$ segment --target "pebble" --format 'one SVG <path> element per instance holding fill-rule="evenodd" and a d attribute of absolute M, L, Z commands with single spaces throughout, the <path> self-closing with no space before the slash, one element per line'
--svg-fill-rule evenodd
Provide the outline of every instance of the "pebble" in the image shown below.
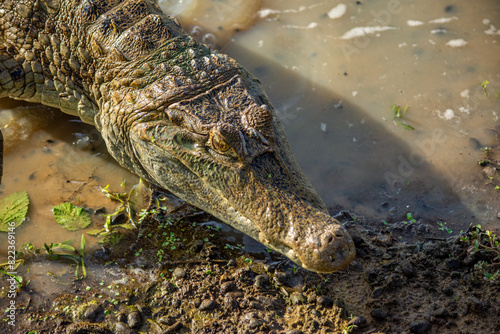
<path fill-rule="evenodd" d="M 434 313 L 434 316 L 440 318 L 445 318 L 449 315 L 448 311 L 444 308 L 440 307 L 442 308 L 438 308 Z"/>
<path fill-rule="evenodd" d="M 85 310 L 84 314 L 84 318 L 89 321 L 92 322 L 95 320 L 99 312 L 100 306 L 96 304 L 92 304 Z"/>
<path fill-rule="evenodd" d="M 203 311 L 207 311 L 212 310 L 214 309 L 216 305 L 215 301 L 214 301 L 210 299 L 204 299 L 199 306 L 199 310 Z"/>
<path fill-rule="evenodd" d="M 117 322 L 115 326 L 115 333 L 120 334 L 131 334 L 134 332 L 128 325 L 123 322 Z"/>
<path fill-rule="evenodd" d="M 420 334 L 422 334 L 426 332 L 431 328 L 431 324 L 426 320 L 416 320 L 412 322 L 411 322 L 409 326 L 409 329 L 411 333 Z"/>
<path fill-rule="evenodd" d="M 449 286 L 447 286 L 447 287 L 443 289 L 443 293 L 447 296 L 452 296 L 454 292 L 452 288 Z"/>
<path fill-rule="evenodd" d="M 412 265 L 409 261 L 402 261 L 400 265 L 404 275 L 409 278 L 416 276 L 416 271 Z"/>
<path fill-rule="evenodd" d="M 138 329 L 141 325 L 142 321 L 141 316 L 139 312 L 130 312 L 128 316 L 128 323 L 131 328 L 135 328 Z"/>
<path fill-rule="evenodd" d="M 334 301 L 330 298 L 326 296 L 321 296 L 317 298 L 317 302 L 320 306 L 324 307 L 328 307 L 329 308 L 333 307 L 334 303 Z"/>
<path fill-rule="evenodd" d="M 255 277 L 254 286 L 262 288 L 264 288 L 266 283 L 269 281 L 269 276 L 266 274 L 260 274 Z"/>
<path fill-rule="evenodd" d="M 187 273 L 186 274 L 186 270 L 183 268 L 177 267 L 173 272 L 173 274 L 172 274 L 174 278 L 179 279 L 185 278 Z"/>
<path fill-rule="evenodd" d="M 376 299 L 380 297 L 383 294 L 384 290 L 382 287 L 378 287 L 374 289 L 371 296 L 372 299 Z"/>
<path fill-rule="evenodd" d="M 262 320 L 253 318 L 254 319 L 250 319 L 249 323 L 249 327 L 252 329 L 254 329 L 262 325 L 263 321 Z"/>
<path fill-rule="evenodd" d="M 485 305 L 477 298 L 473 296 L 471 297 L 471 301 L 469 305 L 470 310 L 474 313 L 481 313 L 484 311 L 485 307 Z"/>
<path fill-rule="evenodd" d="M 365 317 L 361 316 L 358 316 L 352 319 L 348 322 L 348 326 L 356 326 L 356 328 L 360 328 L 365 326 L 367 324 L 367 320 Z"/>
<path fill-rule="evenodd" d="M 374 319 L 379 320 L 385 320 L 388 316 L 388 312 L 384 309 L 376 309 L 371 311 L 371 315 Z"/>
<path fill-rule="evenodd" d="M 171 306 L 174 308 L 179 308 L 181 304 L 181 301 L 178 299 L 173 299 L 171 302 Z"/>
<path fill-rule="evenodd" d="M 233 298 L 229 296 L 226 296 L 224 299 L 224 306 L 229 310 L 234 310 L 238 309 L 239 305 L 237 301 Z"/>
<path fill-rule="evenodd" d="M 117 316 L 118 323 L 119 322 L 123 322 L 124 324 L 127 320 L 127 317 L 125 313 L 119 313 Z"/>
<path fill-rule="evenodd" d="M 461 264 L 461 262 L 459 260 L 455 259 L 449 259 L 445 261 L 446 265 L 451 269 L 456 269 L 460 268 Z"/>
<path fill-rule="evenodd" d="M 235 283 L 232 281 L 228 281 L 222 284 L 221 283 L 220 289 L 223 293 L 230 292 L 228 291 L 233 291 L 236 287 Z"/>
<path fill-rule="evenodd" d="M 158 319 L 158 322 L 163 325 L 171 325 L 175 323 L 176 319 L 175 317 L 169 316 L 163 316 Z"/>

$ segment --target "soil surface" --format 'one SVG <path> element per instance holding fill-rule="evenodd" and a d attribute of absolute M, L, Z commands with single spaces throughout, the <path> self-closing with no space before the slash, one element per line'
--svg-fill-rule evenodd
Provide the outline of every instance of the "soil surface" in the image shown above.
<path fill-rule="evenodd" d="M 432 232 L 427 221 L 411 221 L 407 216 L 396 222 L 371 222 L 359 217 L 353 219 L 347 212 L 338 216 L 353 236 L 357 249 L 356 260 L 345 270 L 327 275 L 312 273 L 298 267 L 279 254 L 264 249 L 250 254 L 236 237 L 228 236 L 214 218 L 188 205 L 181 205 L 168 214 L 158 209 L 148 216 L 136 231 L 120 230 L 121 242 L 116 246 L 104 246 L 85 256 L 86 265 L 103 265 L 109 273 L 104 279 L 96 279 L 90 271 L 85 279 L 70 282 L 70 291 L 39 300 L 39 292 L 31 289 L 29 284 L 18 290 L 15 329 L 4 321 L 0 326 L 0 333 L 63 333 L 72 334 L 97 333 L 361 333 L 500 333 L 500 284 L 484 280 L 482 272 L 474 268 L 481 261 L 493 261 L 488 253 L 470 252 L 470 242 L 465 242 L 458 236 L 449 237 L 445 230 Z M 4 293 L 0 303 L 1 310 L 7 309 L 9 300 Z M 28 263 L 40 261 L 41 254 L 27 259 Z M 2 287 L 7 286 L 7 276 L 2 279 Z"/>

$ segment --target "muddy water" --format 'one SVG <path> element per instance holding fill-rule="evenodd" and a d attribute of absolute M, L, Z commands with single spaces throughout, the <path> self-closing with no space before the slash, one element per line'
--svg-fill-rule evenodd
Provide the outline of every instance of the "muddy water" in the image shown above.
<path fill-rule="evenodd" d="M 499 145 L 500 40 L 500 3 L 496 1 L 483 1 L 480 6 L 470 1 L 449 1 L 445 3 L 432 1 L 273 1 L 263 1 L 255 23 L 249 30 L 237 34 L 223 49 L 246 66 L 262 80 L 282 119 L 299 162 L 329 206 L 334 209 L 343 208 L 371 218 L 386 219 L 400 219 L 408 212 L 432 222 L 443 221 L 457 232 L 473 221 L 499 228 L 500 192 L 495 188 L 500 182 L 497 177 L 491 181 L 482 174 L 477 162 L 484 158 L 484 147 Z M 409 106 L 402 118 L 394 117 L 392 105 Z M 489 81 L 486 95 L 478 82 Z"/>
<path fill-rule="evenodd" d="M 162 1 L 167 12 L 178 16 L 186 29 L 214 47 L 222 48 L 259 77 L 278 111 L 300 164 L 333 212 L 344 209 L 371 219 L 401 219 L 407 212 L 430 221 L 445 221 L 456 232 L 473 221 L 498 228 L 499 192 L 495 187 L 500 181 L 485 179 L 477 163 L 484 155 L 480 147 L 499 145 L 500 33 L 500 2 L 484 0 L 480 5 L 464 0 L 444 3 L 427 0 L 413 1 L 306 1 L 300 0 L 224 1 Z M 55 225 L 51 210 L 52 206 L 68 200 L 78 205 L 94 209 L 107 204 L 99 192 L 99 186 L 110 184 L 112 189 L 127 190 L 137 179 L 110 159 L 94 129 L 48 108 L 1 99 L 0 112 L 7 148 L 1 197 L 18 190 L 27 190 L 31 200 L 29 223 L 18 229 L 17 242 L 44 243 L 79 239 L 80 233 L 70 233 Z M 401 118 L 394 118 L 392 104 L 409 108 Z M 103 221 L 102 215 L 92 215 L 94 227 Z M 488 79 L 487 97 L 478 83 Z M 121 189 L 123 179 L 127 186 Z"/>

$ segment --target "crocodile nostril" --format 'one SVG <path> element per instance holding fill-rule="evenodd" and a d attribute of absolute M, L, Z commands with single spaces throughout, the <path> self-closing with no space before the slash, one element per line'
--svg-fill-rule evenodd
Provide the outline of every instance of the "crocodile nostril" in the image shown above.
<path fill-rule="evenodd" d="M 329 235 L 328 240 L 327 238 L 327 243 L 332 243 L 333 240 L 333 236 Z"/>

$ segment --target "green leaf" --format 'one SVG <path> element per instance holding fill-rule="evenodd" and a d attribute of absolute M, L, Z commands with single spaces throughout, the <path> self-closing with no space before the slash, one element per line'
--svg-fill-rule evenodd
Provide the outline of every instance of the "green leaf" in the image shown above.
<path fill-rule="evenodd" d="M 106 229 L 95 229 L 87 231 L 87 234 L 92 236 L 96 236 L 102 232 L 106 231 L 104 230 Z"/>
<path fill-rule="evenodd" d="M 130 192 L 128 198 L 128 202 L 129 206 L 133 211 L 129 213 L 131 217 L 134 213 L 139 213 L 142 209 L 146 209 L 149 205 L 151 201 L 152 195 L 152 190 L 145 184 L 141 178 L 138 184 L 133 187 Z"/>
<path fill-rule="evenodd" d="M 0 200 L 0 232 L 6 232 L 11 231 L 23 223 L 28 211 L 29 199 L 26 191 L 19 191 L 4 198 Z M 14 225 L 8 225 L 14 223 Z"/>
<path fill-rule="evenodd" d="M 75 231 L 86 227 L 91 224 L 91 220 L 89 215 L 83 208 L 75 206 L 70 203 L 64 203 L 53 207 L 53 211 L 56 221 L 69 231 Z"/>

